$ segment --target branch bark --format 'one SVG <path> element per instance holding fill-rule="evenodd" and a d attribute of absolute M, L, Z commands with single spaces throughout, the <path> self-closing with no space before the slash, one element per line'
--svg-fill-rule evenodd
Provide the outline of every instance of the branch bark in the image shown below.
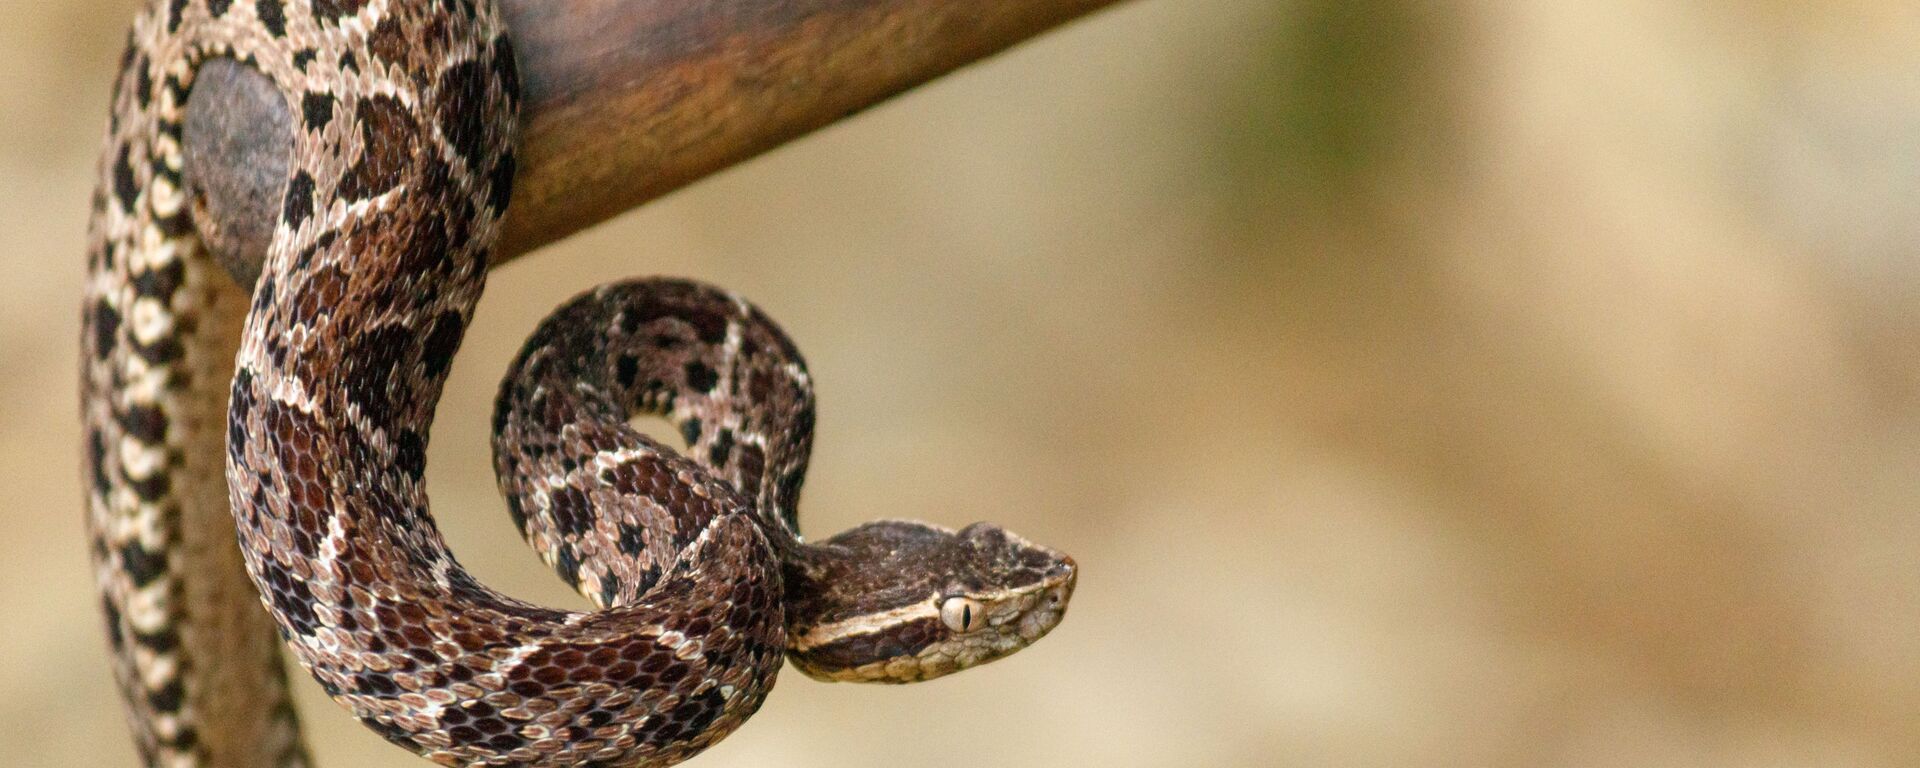
<path fill-rule="evenodd" d="M 519 171 L 495 266 L 988 55 L 1118 0 L 501 0 L 522 73 L 523 103 Z M 187 183 L 200 230 L 236 277 L 250 283 L 264 256 L 267 228 L 249 225 L 264 200 L 279 200 L 286 142 L 257 139 L 291 130 L 286 109 L 257 72 L 234 65 L 204 71 L 188 101 L 186 132 Z"/>

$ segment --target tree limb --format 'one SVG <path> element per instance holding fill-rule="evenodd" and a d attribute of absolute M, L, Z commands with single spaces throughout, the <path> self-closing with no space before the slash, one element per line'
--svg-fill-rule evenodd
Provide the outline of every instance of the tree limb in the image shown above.
<path fill-rule="evenodd" d="M 501 4 L 516 48 L 523 92 L 522 124 L 514 198 L 494 260 L 497 265 L 1084 14 L 1115 0 L 504 0 Z M 198 225 L 212 249 L 244 281 L 257 274 L 271 227 L 257 226 L 263 200 L 280 199 L 290 116 L 261 75 L 242 65 L 203 70 L 188 101 L 186 132 L 187 182 Z"/>

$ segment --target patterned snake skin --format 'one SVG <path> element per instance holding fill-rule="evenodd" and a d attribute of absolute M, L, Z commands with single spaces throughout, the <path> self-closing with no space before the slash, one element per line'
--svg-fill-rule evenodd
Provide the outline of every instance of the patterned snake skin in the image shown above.
<path fill-rule="evenodd" d="M 118 80 L 91 224 L 82 381 L 88 525 L 116 673 L 142 757 L 151 766 L 268 766 L 306 763 L 273 634 L 340 705 L 393 743 L 444 765 L 672 765 L 732 733 L 762 702 L 784 657 L 817 679 L 903 682 L 928 679 L 1004 656 L 1037 640 L 1061 620 L 1077 574 L 1071 559 L 984 523 L 957 532 L 916 522 L 877 521 L 812 545 L 801 540 L 795 513 L 815 419 L 811 382 L 797 349 L 766 316 L 736 296 L 685 281 L 649 280 L 610 285 L 576 298 L 539 327 L 502 385 L 495 421 L 495 461 L 516 525 L 549 565 L 598 607 L 586 613 L 536 607 L 481 586 L 449 553 L 428 513 L 422 480 L 430 415 L 479 293 L 513 174 L 514 61 L 496 10 L 482 0 L 158 0 L 136 20 Z M 181 155 L 184 103 L 201 65 L 224 57 L 255 68 L 277 85 L 297 121 L 283 203 L 263 274 L 250 296 L 212 263 L 196 232 Z M 690 444 L 685 458 L 628 425 L 642 413 L 666 417 Z"/>

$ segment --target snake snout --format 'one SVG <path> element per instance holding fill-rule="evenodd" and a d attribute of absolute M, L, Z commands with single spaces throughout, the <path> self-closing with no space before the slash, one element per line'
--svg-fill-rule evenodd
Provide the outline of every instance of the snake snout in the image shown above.
<path fill-rule="evenodd" d="M 1077 577 L 1077 562 L 1070 556 L 1062 555 L 1060 562 L 1056 564 L 1048 571 L 1047 576 L 1048 581 L 1055 584 L 1064 583 L 1070 587 Z"/>

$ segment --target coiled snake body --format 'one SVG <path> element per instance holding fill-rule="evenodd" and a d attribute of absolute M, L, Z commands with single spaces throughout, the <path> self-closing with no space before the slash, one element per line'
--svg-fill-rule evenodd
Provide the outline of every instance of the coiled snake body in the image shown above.
<path fill-rule="evenodd" d="M 306 760 L 278 662 L 274 633 L 335 700 L 393 743 L 445 765 L 666 765 L 685 759 L 731 732 L 760 705 L 784 657 L 815 678 L 904 682 L 925 679 L 1001 657 L 1036 640 L 1060 620 L 1075 580 L 1073 561 L 984 523 L 957 532 L 912 522 L 874 522 L 813 545 L 801 542 L 795 511 L 815 418 L 810 379 L 797 349 L 766 316 L 736 296 L 685 281 L 645 280 L 602 287 L 565 305 L 532 336 L 502 387 L 495 419 L 495 463 L 516 524 L 549 564 L 599 608 L 588 612 L 553 611 L 502 595 L 473 580 L 446 548 L 428 512 L 421 478 L 431 413 L 479 292 L 513 174 L 514 61 L 495 9 L 482 0 L 158 0 L 135 23 L 116 89 L 91 226 L 82 372 L 89 532 L 118 679 L 142 756 L 151 765 L 296 765 Z M 255 67 L 279 87 L 297 120 L 283 202 L 263 273 L 250 297 L 212 263 L 197 235 L 182 178 L 182 109 L 200 65 L 218 57 Z M 628 426 L 638 413 L 665 416 L 690 445 L 685 458 Z"/>

